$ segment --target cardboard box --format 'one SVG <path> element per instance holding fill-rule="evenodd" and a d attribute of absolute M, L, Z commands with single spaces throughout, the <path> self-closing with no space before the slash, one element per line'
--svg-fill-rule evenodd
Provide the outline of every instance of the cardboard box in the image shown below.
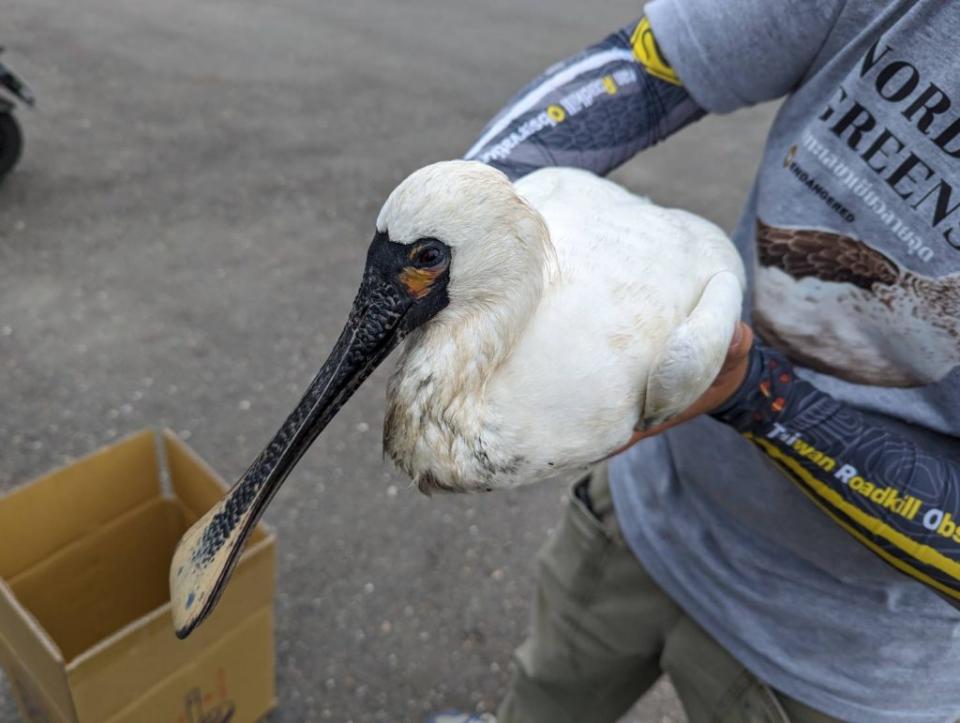
<path fill-rule="evenodd" d="M 9 678 L 23 718 L 28 721 L 209 723 L 257 721 L 275 705 L 273 643 L 274 537 L 261 525 L 255 530 L 221 602 L 208 620 L 186 641 L 176 639 L 170 613 L 167 568 L 180 535 L 221 497 L 227 486 L 194 452 L 167 430 L 159 434 L 149 430 L 134 435 L 0 497 L 0 662 Z"/>

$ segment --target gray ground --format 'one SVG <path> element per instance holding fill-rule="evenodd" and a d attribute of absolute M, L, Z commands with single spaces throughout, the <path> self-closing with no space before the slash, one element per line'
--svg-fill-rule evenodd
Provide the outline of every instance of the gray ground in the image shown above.
<path fill-rule="evenodd" d="M 21 169 L 0 188 L 0 488 L 7 488 L 144 425 L 170 425 L 228 478 L 240 473 L 297 398 L 334 339 L 353 295 L 378 206 L 395 183 L 419 165 L 460 154 L 499 105 L 533 74 L 639 14 L 636 1 L 551 3 L 549 14 L 534 0 L 319 3 L 314 0 L 85 0 L 12 0 L 4 4 L 2 40 L 13 49 L 7 59 L 34 84 L 42 110 L 23 116 L 29 143 Z M 381 460 L 379 439 L 384 371 L 362 389 L 310 452 L 266 515 L 280 535 L 276 646 L 280 708 L 271 720 L 418 721 L 425 711 L 448 707 L 492 708 L 507 680 L 511 650 L 525 632 L 533 554 L 559 515 L 564 488 L 556 484 L 474 498 L 422 498 Z M 702 122 L 616 174 L 628 186 L 732 227 L 753 171 L 771 109 Z M 679 720 L 683 717 L 668 685 L 639 703 L 631 721 Z M 0 721 L 17 719 L 5 684 L 0 689 Z"/>

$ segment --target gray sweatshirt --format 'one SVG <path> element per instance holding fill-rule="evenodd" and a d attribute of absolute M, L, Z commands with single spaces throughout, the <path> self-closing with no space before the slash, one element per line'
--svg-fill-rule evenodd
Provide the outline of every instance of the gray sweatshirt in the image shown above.
<path fill-rule="evenodd" d="M 960 447 L 960 134 L 960 5 L 942 0 L 876 1 L 659 0 L 646 7 L 656 38 L 692 97 L 707 111 L 724 112 L 788 94 L 769 135 L 763 162 L 734 238 L 753 272 L 753 326 L 802 366 L 798 373 L 821 389 L 932 452 L 955 458 Z M 923 587 L 882 561 L 789 484 L 775 464 L 728 427 L 704 418 L 635 447 L 613 462 L 611 477 L 618 516 L 633 550 L 657 580 L 692 616 L 760 678 L 797 699 L 840 718 L 858 721 L 945 721 L 960 718 L 960 615 L 930 588 Z M 942 514 L 932 527 L 950 533 Z M 948 509 L 960 512 L 955 489 Z"/>
<path fill-rule="evenodd" d="M 514 179 L 546 165 L 580 166 L 602 174 L 706 112 L 722 112 L 788 95 L 771 131 L 762 165 L 734 237 L 750 271 L 752 323 L 768 344 L 754 347 L 748 380 L 715 419 L 702 418 L 638 445 L 611 463 L 611 481 L 619 521 L 635 554 L 676 601 L 760 679 L 811 706 L 843 719 L 868 721 L 954 720 L 960 717 L 960 611 L 960 577 L 960 189 L 960 100 L 955 69 L 960 6 L 951 2 L 879 2 L 863 0 L 658 0 L 647 6 L 648 18 L 557 64 L 520 91 L 490 123 L 466 156 L 498 166 Z"/>

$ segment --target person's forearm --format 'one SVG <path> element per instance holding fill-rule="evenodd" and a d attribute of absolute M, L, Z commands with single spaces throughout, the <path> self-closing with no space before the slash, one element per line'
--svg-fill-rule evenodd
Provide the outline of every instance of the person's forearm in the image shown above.
<path fill-rule="evenodd" d="M 713 416 L 733 426 L 763 451 L 825 511 L 855 537 L 895 567 L 937 590 L 956 604 L 960 604 L 960 463 L 935 455 L 890 430 L 868 422 L 861 414 L 795 376 L 791 364 L 776 351 L 756 343 L 751 352 L 750 367 L 741 389 Z"/>
<path fill-rule="evenodd" d="M 551 166 L 579 167 L 604 175 L 640 151 L 702 116 L 704 112 L 690 97 L 659 51 L 645 18 L 624 28 L 575 56 L 553 66 L 519 92 L 490 122 L 464 158 L 494 165 L 514 180 L 540 168 Z"/>

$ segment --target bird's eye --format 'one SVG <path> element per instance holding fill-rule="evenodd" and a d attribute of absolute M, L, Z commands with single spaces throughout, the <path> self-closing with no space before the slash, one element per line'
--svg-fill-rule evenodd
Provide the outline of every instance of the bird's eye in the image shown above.
<path fill-rule="evenodd" d="M 443 259 L 443 253 L 437 247 L 425 247 L 416 254 L 415 259 L 418 266 L 425 267 L 431 267 L 440 263 Z"/>

